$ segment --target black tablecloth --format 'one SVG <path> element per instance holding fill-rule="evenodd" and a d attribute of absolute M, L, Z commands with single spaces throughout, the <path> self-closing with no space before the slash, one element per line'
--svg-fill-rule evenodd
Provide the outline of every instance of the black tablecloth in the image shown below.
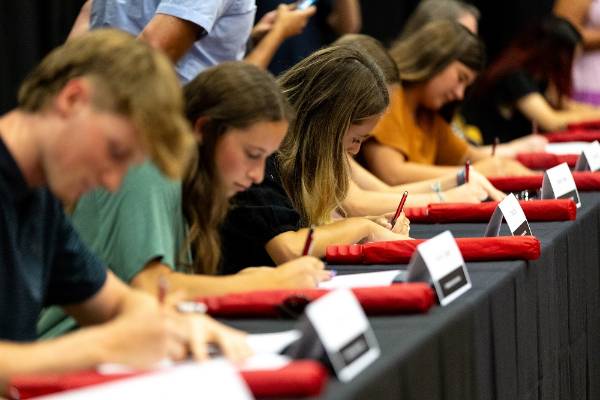
<path fill-rule="evenodd" d="M 600 193 L 583 193 L 581 207 L 576 221 L 549 223 L 531 223 L 532 232 L 542 241 L 542 258 L 533 262 L 520 261 L 475 263 L 467 263 L 473 285 L 473 289 L 447 307 L 435 307 L 426 315 L 369 318 L 382 350 L 382 355 L 376 362 L 352 381 L 344 384 L 332 378 L 320 398 L 325 399 L 490 399 L 600 399 L 600 276 L 599 271 Z M 412 225 L 411 235 L 416 238 L 428 238 L 449 228 L 456 237 L 482 236 L 486 224 L 445 224 L 441 225 Z M 294 327 L 294 320 L 228 320 L 232 325 L 254 332 L 278 331 Z M 339 273 L 361 272 L 391 269 L 399 266 L 335 266 Z"/>

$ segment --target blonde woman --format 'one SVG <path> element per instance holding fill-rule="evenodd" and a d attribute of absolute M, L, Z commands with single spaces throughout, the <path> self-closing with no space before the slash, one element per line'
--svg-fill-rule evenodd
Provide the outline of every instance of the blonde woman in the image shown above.
<path fill-rule="evenodd" d="M 302 253 L 309 226 L 315 225 L 313 256 L 322 257 L 328 244 L 402 239 L 407 237 L 408 221 L 404 218 L 398 221 L 393 232 L 387 220 L 380 217 L 374 218 L 354 217 L 333 221 L 333 214 L 345 214 L 342 203 L 348 194 L 350 186 L 350 169 L 347 154 L 357 152 L 362 142 L 377 122 L 388 104 L 388 95 L 384 79 L 379 68 L 359 51 L 346 45 L 320 50 L 297 64 L 281 77 L 280 84 L 296 113 L 279 151 L 267 161 L 265 180 L 237 196 L 222 229 L 223 253 L 223 271 L 229 273 L 250 265 L 275 265 L 296 257 Z"/>

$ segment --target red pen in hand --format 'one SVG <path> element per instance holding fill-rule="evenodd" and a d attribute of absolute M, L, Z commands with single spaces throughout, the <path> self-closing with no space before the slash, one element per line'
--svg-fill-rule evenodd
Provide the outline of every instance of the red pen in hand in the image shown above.
<path fill-rule="evenodd" d="M 404 205 L 406 201 L 408 194 L 406 190 L 403 194 L 393 218 L 391 221 L 391 230 L 394 227 L 396 222 L 403 210 Z"/>
<path fill-rule="evenodd" d="M 302 254 L 303 256 L 307 256 L 311 254 L 312 250 L 313 244 L 314 226 L 310 226 L 308 233 L 303 250 Z"/>
<path fill-rule="evenodd" d="M 469 183 L 469 176 L 470 164 L 470 160 L 467 160 L 465 166 L 465 183 Z"/>
<path fill-rule="evenodd" d="M 162 275 L 159 277 L 158 284 L 158 300 L 160 304 L 164 304 L 166 297 L 168 289 L 168 283 L 167 279 L 163 276 Z"/>

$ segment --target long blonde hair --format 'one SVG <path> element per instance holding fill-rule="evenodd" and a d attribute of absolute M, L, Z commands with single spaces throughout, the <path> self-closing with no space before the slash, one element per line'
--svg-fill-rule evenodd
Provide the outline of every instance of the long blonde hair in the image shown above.
<path fill-rule="evenodd" d="M 214 274 L 218 267 L 221 255 L 219 229 L 228 209 L 229 201 L 219 179 L 219 172 L 215 164 L 215 154 L 218 141 L 230 128 L 244 129 L 257 122 L 290 120 L 292 113 L 289 104 L 272 76 L 259 68 L 243 62 L 227 62 L 204 71 L 185 87 L 186 109 L 187 118 L 194 124 L 201 116 L 209 119 L 202 127 L 202 141 L 198 144 L 196 157 L 184 180 L 182 187 L 182 206 L 187 222 L 190 227 L 187 243 L 191 245 L 194 256 L 193 265 L 190 269 L 197 273 Z"/>
<path fill-rule="evenodd" d="M 292 203 L 301 216 L 304 225 L 329 223 L 333 210 L 341 207 L 341 203 L 347 194 L 349 183 L 349 168 L 342 140 L 351 125 L 383 112 L 389 103 L 388 93 L 382 73 L 375 63 L 351 46 L 333 46 L 313 53 L 286 72 L 280 79 L 280 85 L 296 113 L 287 134 L 277 155 L 282 183 Z"/>

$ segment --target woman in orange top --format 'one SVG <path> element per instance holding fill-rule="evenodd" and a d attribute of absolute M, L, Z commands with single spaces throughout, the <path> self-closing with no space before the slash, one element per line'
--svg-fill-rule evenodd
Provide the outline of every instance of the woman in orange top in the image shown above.
<path fill-rule="evenodd" d="M 395 185 L 440 177 L 451 172 L 460 172 L 467 160 L 471 160 L 477 170 L 487 176 L 532 174 L 530 170 L 515 161 L 498 157 L 491 157 L 491 148 L 471 146 L 453 133 L 451 127 L 439 114 L 440 109 L 448 103 L 462 100 L 466 88 L 473 82 L 484 63 L 484 49 L 479 39 L 465 28 L 454 21 L 440 20 L 429 23 L 412 35 L 396 43 L 390 51 L 399 69 L 401 85 L 394 85 L 389 109 L 373 131 L 375 139 L 364 146 L 364 159 L 371 171 L 388 184 Z"/>

